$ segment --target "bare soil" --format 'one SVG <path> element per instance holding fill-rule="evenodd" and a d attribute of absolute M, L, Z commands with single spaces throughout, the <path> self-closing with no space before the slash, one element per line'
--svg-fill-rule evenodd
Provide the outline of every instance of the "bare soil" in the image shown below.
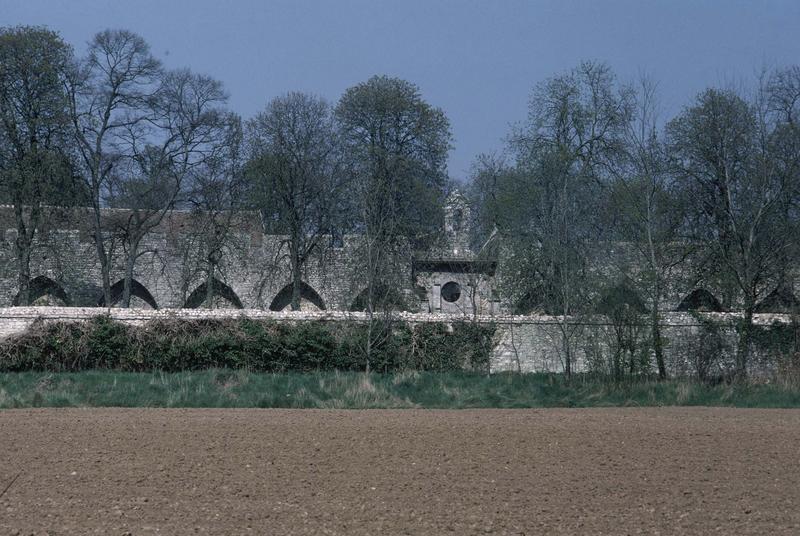
<path fill-rule="evenodd" d="M 800 410 L 666 409 L 499 410 L 457 411 L 173 410 L 140 409 L 22 410 L 0 411 L 0 493 L 17 477 L 0 499 L 0 534 L 372 534 L 525 534 L 558 533 L 625 534 L 649 533 L 800 534 Z"/>

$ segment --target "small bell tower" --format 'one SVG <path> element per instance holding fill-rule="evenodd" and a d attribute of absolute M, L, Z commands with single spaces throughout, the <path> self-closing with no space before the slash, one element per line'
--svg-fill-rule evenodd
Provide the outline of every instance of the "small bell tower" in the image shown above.
<path fill-rule="evenodd" d="M 447 197 L 444 208 L 446 243 L 448 254 L 457 257 L 470 257 L 472 253 L 470 247 L 470 227 L 471 217 L 469 204 L 465 196 L 459 190 L 453 190 Z"/>

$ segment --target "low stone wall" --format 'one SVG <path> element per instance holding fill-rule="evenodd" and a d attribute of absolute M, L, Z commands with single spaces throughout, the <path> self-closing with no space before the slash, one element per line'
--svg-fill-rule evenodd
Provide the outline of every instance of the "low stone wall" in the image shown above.
<path fill-rule="evenodd" d="M 655 358 L 650 347 L 650 326 L 647 318 L 642 318 L 634 325 L 618 326 L 602 316 L 564 319 L 558 317 L 521 316 L 499 319 L 491 371 L 552 372 L 563 372 L 566 354 L 569 350 L 573 371 L 610 370 L 612 357 L 619 347 L 620 335 L 630 344 L 636 359 L 642 359 L 654 366 Z M 665 362 L 669 375 L 694 375 L 699 365 L 709 367 L 709 374 L 722 374 L 732 369 L 736 352 L 737 326 L 743 315 L 739 313 L 684 313 L 670 312 L 663 315 L 660 325 Z M 750 363 L 751 371 L 755 374 L 774 372 L 776 355 L 773 350 L 754 345 Z M 792 325 L 791 315 L 773 314 L 759 314 L 754 316 L 754 324 L 767 338 L 777 326 Z M 629 354 L 620 358 L 627 365 L 630 359 Z"/>
<path fill-rule="evenodd" d="M 367 313 L 361 312 L 335 311 L 274 311 L 259 309 L 136 309 L 88 307 L 8 307 L 0 309 L 0 339 L 24 331 L 36 320 L 51 321 L 83 321 L 99 315 L 108 315 L 114 320 L 135 325 L 158 319 L 182 319 L 186 320 L 205 319 L 233 319 L 245 317 L 255 319 L 292 322 L 305 321 L 353 321 L 360 322 L 368 320 Z M 399 312 L 394 314 L 395 319 L 412 323 L 429 322 L 442 322 L 446 323 L 472 321 L 483 323 L 490 323 L 497 319 L 506 318 L 505 323 L 515 317 L 495 317 L 483 316 L 475 318 L 467 318 L 462 315 Z"/>
<path fill-rule="evenodd" d="M 601 367 L 614 352 L 619 328 L 602 316 L 576 318 L 530 315 L 465 316 L 450 314 L 396 313 L 395 319 L 412 323 L 432 322 L 447 323 L 470 322 L 497 326 L 491 368 L 492 372 L 510 371 L 533 372 L 563 372 L 566 352 L 566 339 L 575 372 Z M 35 321 L 84 321 L 98 315 L 108 314 L 116 321 L 132 324 L 139 324 L 158 319 L 215 319 L 246 318 L 291 322 L 320 321 L 367 321 L 367 313 L 336 311 L 321 311 L 277 312 L 258 309 L 142 309 L 51 307 L 0 307 L 0 338 L 23 332 Z M 693 374 L 697 357 L 704 351 L 702 335 L 713 325 L 723 352 L 731 358 L 736 338 L 735 325 L 742 315 L 737 313 L 665 313 L 661 326 L 667 365 L 672 374 Z M 792 320 L 789 315 L 764 314 L 755 316 L 754 324 L 765 329 L 790 324 Z M 626 335 L 641 348 L 645 348 L 650 329 L 645 318 L 638 325 L 626 327 Z M 757 369 L 772 366 L 767 357 L 756 351 L 752 366 Z M 729 366 L 722 362 L 718 366 Z"/>

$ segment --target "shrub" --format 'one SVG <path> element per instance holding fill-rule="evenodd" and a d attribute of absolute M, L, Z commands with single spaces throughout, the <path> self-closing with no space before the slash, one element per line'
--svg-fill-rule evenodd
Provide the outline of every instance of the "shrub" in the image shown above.
<path fill-rule="evenodd" d="M 491 352 L 491 340 L 495 330 L 493 326 L 485 326 L 468 323 L 456 324 L 449 326 L 439 323 L 419 324 L 414 330 L 413 337 L 416 339 L 412 347 L 413 351 L 405 367 L 410 369 L 441 372 L 466 369 L 478 371 L 488 371 Z"/>
<path fill-rule="evenodd" d="M 195 320 L 163 319 L 133 326 L 117 322 L 106 315 L 95 317 L 86 322 L 35 322 L 26 332 L 0 341 L 0 371 L 80 371 L 90 369 L 111 369 L 123 371 L 144 371 L 161 370 L 169 372 L 215 368 L 234 368 L 268 372 L 335 370 L 364 370 L 366 363 L 363 347 L 367 328 L 365 324 L 352 322 L 304 322 L 282 323 L 244 318 L 232 320 L 199 319 Z M 371 369 L 378 371 L 390 371 L 407 369 L 449 371 L 465 369 L 488 371 L 494 327 L 469 324 L 419 324 L 393 323 L 389 332 L 371 351 Z"/>
<path fill-rule="evenodd" d="M 730 379 L 732 374 L 731 359 L 727 358 L 733 351 L 730 344 L 723 335 L 721 326 L 716 323 L 697 314 L 693 314 L 700 326 L 699 332 L 690 342 L 688 346 L 691 359 L 699 381 L 709 385 L 713 385 Z"/>

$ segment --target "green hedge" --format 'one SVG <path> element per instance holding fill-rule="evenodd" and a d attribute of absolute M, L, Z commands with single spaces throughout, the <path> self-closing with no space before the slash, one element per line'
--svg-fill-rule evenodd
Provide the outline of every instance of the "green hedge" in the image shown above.
<path fill-rule="evenodd" d="M 272 322 L 244 318 L 232 320 L 159 320 L 136 326 L 116 322 L 107 316 L 98 316 L 86 322 L 37 322 L 22 334 L 10 337 L 0 342 L 0 372 L 41 371 L 63 372 L 96 369 L 110 369 L 124 371 L 144 371 L 161 370 L 170 372 L 214 368 L 240 368 L 267 372 L 337 370 L 365 370 L 368 324 L 353 322 Z M 489 365 L 494 327 L 467 323 L 448 325 L 439 323 L 419 324 L 394 323 L 390 326 L 372 325 L 369 358 L 370 368 L 375 371 L 416 370 L 446 371 L 465 370 L 487 371 Z"/>

